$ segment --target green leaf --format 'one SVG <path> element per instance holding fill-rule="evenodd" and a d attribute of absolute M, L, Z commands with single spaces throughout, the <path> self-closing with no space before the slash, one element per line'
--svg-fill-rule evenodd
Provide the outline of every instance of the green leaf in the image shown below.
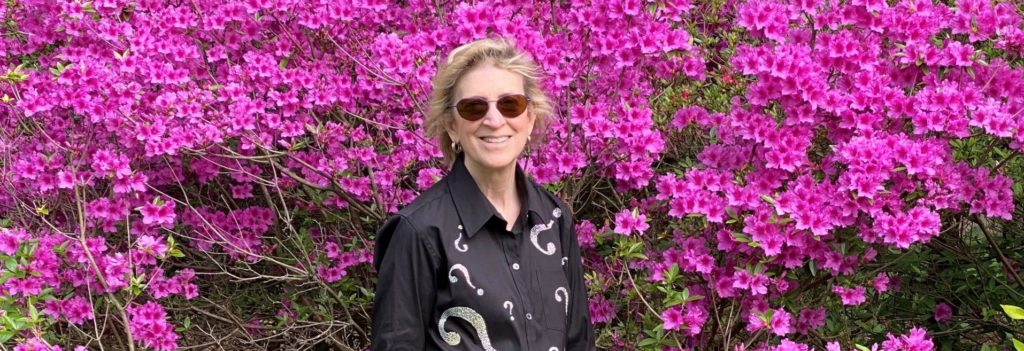
<path fill-rule="evenodd" d="M 1015 351 L 1024 351 L 1024 342 L 1022 342 L 1014 338 L 1011 338 L 1013 344 L 1015 349 Z"/>
<path fill-rule="evenodd" d="M 651 346 L 659 343 L 659 340 L 652 338 L 646 338 L 641 340 L 638 344 L 638 346 Z"/>
<path fill-rule="evenodd" d="M 679 273 L 679 268 L 678 264 L 674 263 L 673 264 L 667 271 L 664 275 L 664 283 L 668 285 L 672 284 L 672 283 L 678 275 Z"/>
<path fill-rule="evenodd" d="M 666 297 L 665 303 L 666 307 L 670 307 L 678 305 L 686 302 L 686 297 L 679 295 L 681 294 L 675 293 L 673 293 Z"/>
<path fill-rule="evenodd" d="M 1000 305 L 1003 309 L 1006 314 L 1012 319 L 1016 320 L 1020 320 L 1024 319 L 1024 310 L 1020 307 L 1012 305 Z"/>
<path fill-rule="evenodd" d="M 751 240 L 750 237 L 743 233 L 739 232 L 732 232 L 733 239 L 738 242 L 744 243 L 748 243 L 752 241 Z"/>
<path fill-rule="evenodd" d="M 173 257 L 180 258 L 185 256 L 181 250 L 175 248 L 169 251 L 169 255 Z"/>
<path fill-rule="evenodd" d="M 33 322 L 34 323 L 38 323 L 39 319 L 38 309 L 34 306 L 34 303 L 29 303 L 28 305 L 30 318 Z"/>
<path fill-rule="evenodd" d="M 867 347 L 859 344 L 855 344 L 854 347 L 861 351 L 872 351 Z"/>

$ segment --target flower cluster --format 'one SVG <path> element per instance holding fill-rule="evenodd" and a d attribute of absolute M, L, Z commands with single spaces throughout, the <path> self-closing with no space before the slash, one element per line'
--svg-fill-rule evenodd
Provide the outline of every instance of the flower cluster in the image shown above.
<path fill-rule="evenodd" d="M 129 318 L 129 327 L 134 337 L 143 345 L 159 351 L 170 350 L 176 349 L 178 336 L 175 332 L 173 325 L 167 322 L 166 313 L 163 306 L 155 302 L 148 302 L 144 304 L 136 306 L 130 306 L 126 308 Z"/>
<path fill-rule="evenodd" d="M 634 344 L 631 334 L 673 336 L 676 348 L 709 349 L 724 326 L 712 316 L 733 316 L 736 330 L 767 338 L 761 350 L 809 350 L 799 338 L 825 326 L 839 308 L 862 308 L 873 297 L 899 292 L 899 275 L 864 270 L 886 252 L 912 249 L 941 235 L 947 217 L 968 214 L 1009 220 L 1014 215 L 1013 182 L 998 165 L 966 159 L 957 152 L 979 139 L 1013 153 L 1024 152 L 1024 87 L 1019 59 L 1024 49 L 1024 20 L 1012 3 L 986 0 L 925 1 L 835 0 L 616 0 L 428 2 L 284 0 L 246 1 L 67 1 L 21 0 L 0 3 L 5 33 L 0 39 L 0 142 L 5 165 L 0 173 L 0 255 L 7 269 L 0 290 L 20 310 L 39 309 L 56 323 L 79 324 L 127 312 L 132 339 L 147 347 L 166 351 L 177 347 L 176 312 L 163 304 L 192 303 L 207 289 L 227 289 L 194 275 L 227 276 L 245 284 L 314 281 L 331 294 L 315 294 L 289 286 L 275 292 L 289 323 L 309 313 L 291 303 L 326 296 L 368 296 L 373 233 L 385 219 L 443 176 L 439 147 L 422 130 L 430 81 L 445 53 L 470 40 L 498 36 L 511 38 L 541 66 L 543 87 L 556 106 L 542 138 L 520 161 L 533 178 L 571 201 L 593 296 L 589 306 L 593 322 L 606 328 L 611 349 Z M 887 339 L 882 350 L 932 349 L 923 328 Z M 937 323 L 951 319 L 952 308 L 940 303 L 933 311 Z M 42 340 L 19 336 L 22 349 L 50 347 Z M 615 324 L 645 321 L 646 334 Z M 126 311 L 113 311 L 109 301 L 132 301 Z M 687 301 L 671 301 L 682 289 L 691 293 Z M 237 317 L 262 327 L 259 315 Z"/>

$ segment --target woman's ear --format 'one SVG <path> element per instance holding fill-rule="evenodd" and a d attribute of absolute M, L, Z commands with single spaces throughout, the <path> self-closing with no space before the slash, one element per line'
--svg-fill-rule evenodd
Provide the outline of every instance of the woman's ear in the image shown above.
<path fill-rule="evenodd" d="M 446 133 L 450 136 L 448 137 L 453 141 L 451 142 L 459 143 L 457 136 L 456 138 L 457 133 L 455 132 L 454 127 L 451 123 L 450 123 L 445 126 Z"/>

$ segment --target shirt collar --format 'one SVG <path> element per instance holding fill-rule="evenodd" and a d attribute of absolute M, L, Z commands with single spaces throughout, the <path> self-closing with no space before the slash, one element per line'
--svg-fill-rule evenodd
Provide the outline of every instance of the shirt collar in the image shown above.
<path fill-rule="evenodd" d="M 467 236 L 471 239 L 488 222 L 499 217 L 498 212 L 482 192 L 466 167 L 464 161 L 464 154 L 460 153 L 454 161 L 447 177 L 447 184 L 458 215 Z M 540 206 L 541 198 L 538 194 L 533 182 L 529 180 L 520 166 L 517 162 L 515 173 L 516 190 L 521 200 L 522 208 L 531 213 L 527 217 L 527 224 L 531 225 L 538 220 L 538 213 L 542 213 Z"/>

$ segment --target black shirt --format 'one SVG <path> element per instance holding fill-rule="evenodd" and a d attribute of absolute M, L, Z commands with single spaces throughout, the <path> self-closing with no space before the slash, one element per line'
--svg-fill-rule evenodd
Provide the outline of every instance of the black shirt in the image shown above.
<path fill-rule="evenodd" d="M 373 350 L 543 350 L 594 350 L 594 335 L 589 315 L 587 290 L 584 282 L 580 252 L 570 213 L 562 202 L 527 177 L 520 167 L 516 167 L 516 188 L 523 205 L 512 232 L 506 230 L 507 223 L 484 196 L 466 168 L 460 154 L 447 175 L 387 221 L 377 234 L 374 261 L 378 276 L 374 306 L 372 345 Z"/>

